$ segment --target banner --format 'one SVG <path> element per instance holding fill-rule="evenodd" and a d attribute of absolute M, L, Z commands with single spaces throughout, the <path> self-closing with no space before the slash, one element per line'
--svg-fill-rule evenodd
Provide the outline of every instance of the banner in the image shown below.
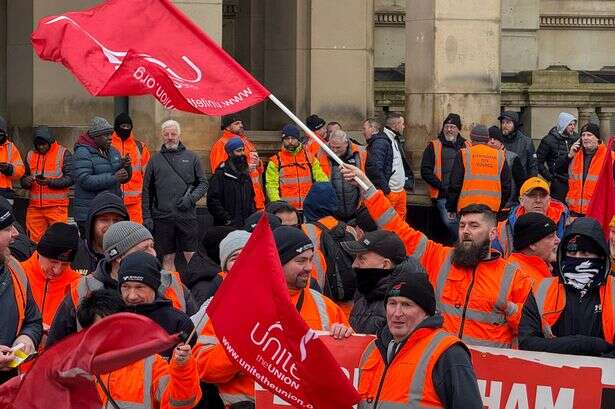
<path fill-rule="evenodd" d="M 605 237 L 608 243 L 610 236 L 610 229 L 609 225 L 613 216 L 615 215 L 615 183 L 613 179 L 613 146 L 614 138 L 610 136 L 607 146 L 607 152 L 592 196 L 587 207 L 586 216 L 595 218 L 602 226 Z"/>
<path fill-rule="evenodd" d="M 270 93 L 217 44 L 168 0 L 109 0 L 87 10 L 42 18 L 31 36 L 31 42 L 36 53 L 41 59 L 61 63 L 73 74 L 93 96 L 122 96 L 151 94 L 166 108 L 210 115 L 222 115 L 240 111 L 265 99 Z"/>
<path fill-rule="evenodd" d="M 348 409 L 358 402 L 358 394 L 314 329 L 310 329 L 291 301 L 285 278 L 271 230 L 266 217 L 262 217 L 233 267 L 213 298 L 207 310 L 217 336 L 229 357 L 233 361 L 257 382 L 299 408 L 338 409 Z"/>

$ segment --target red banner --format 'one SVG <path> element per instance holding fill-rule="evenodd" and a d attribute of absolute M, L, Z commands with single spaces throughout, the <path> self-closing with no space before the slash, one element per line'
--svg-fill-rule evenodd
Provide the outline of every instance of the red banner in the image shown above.
<path fill-rule="evenodd" d="M 83 85 L 92 95 L 101 96 L 153 95 L 165 108 L 212 115 L 222 115 L 242 110 L 267 98 L 269 92 L 220 47 L 168 0 L 109 0 L 89 10 L 42 18 L 31 36 L 33 48 L 41 59 L 62 63 Z"/>
<path fill-rule="evenodd" d="M 613 179 L 613 161 L 612 154 L 614 138 L 610 136 L 607 146 L 607 151 L 594 191 L 587 208 L 586 216 L 594 218 L 599 221 L 603 229 L 606 240 L 609 241 L 610 235 L 610 229 L 609 225 L 613 216 L 615 215 L 615 183 Z"/>
<path fill-rule="evenodd" d="M 217 336 L 230 358 L 257 382 L 299 408 L 338 409 L 349 409 L 360 397 L 316 332 L 308 327 L 291 301 L 272 233 L 266 218 L 261 218 L 237 261 L 220 287 L 207 310 Z"/>

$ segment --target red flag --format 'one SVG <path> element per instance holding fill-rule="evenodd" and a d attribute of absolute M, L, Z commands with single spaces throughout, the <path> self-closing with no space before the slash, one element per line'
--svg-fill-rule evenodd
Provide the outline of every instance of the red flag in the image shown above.
<path fill-rule="evenodd" d="M 128 313 L 121 313 L 107 317 L 86 330 L 73 335 L 47 349 L 34 363 L 31 369 L 24 377 L 18 390 L 10 382 L 5 391 L 3 384 L 0 394 L 16 393 L 12 404 L 7 403 L 6 395 L 0 402 L 5 404 L 2 408 L 21 409 L 69 409 L 73 408 L 88 409 L 100 409 L 101 403 L 92 375 L 108 373 L 173 346 L 180 341 L 177 336 L 169 336 L 164 329 L 146 317 Z"/>
<path fill-rule="evenodd" d="M 219 289 L 208 308 L 208 313 L 220 341 L 230 358 L 257 382 L 297 408 L 338 409 L 348 409 L 359 400 L 359 395 L 314 330 L 310 329 L 292 304 L 272 234 L 266 218 L 262 217 L 232 270 Z"/>
<path fill-rule="evenodd" d="M 586 216 L 595 218 L 601 225 L 607 241 L 609 241 L 610 232 L 609 227 L 612 218 L 615 214 L 615 184 L 613 178 L 613 156 L 612 151 L 614 138 L 610 136 L 608 144 L 607 154 L 603 163 L 596 185 L 594 192 L 588 205 Z"/>
<path fill-rule="evenodd" d="M 91 94 L 97 96 L 119 96 L 152 94 L 167 108 L 211 115 L 222 115 L 242 110 L 267 98 L 270 93 L 231 57 L 168 0 L 109 0 L 88 10 L 43 18 L 31 36 L 33 48 L 41 59 L 62 63 L 66 68 L 70 70 Z"/>

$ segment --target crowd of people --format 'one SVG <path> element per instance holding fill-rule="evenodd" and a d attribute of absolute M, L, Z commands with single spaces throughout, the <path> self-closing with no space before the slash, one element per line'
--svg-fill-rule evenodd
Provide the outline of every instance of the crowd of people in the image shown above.
<path fill-rule="evenodd" d="M 228 357 L 211 321 L 201 318 L 235 263 L 260 218 L 266 217 L 273 233 L 291 301 L 310 328 L 329 332 L 338 340 L 360 333 L 377 335 L 363 355 L 359 384 L 360 408 L 403 407 L 483 408 L 467 344 L 615 358 L 615 289 L 611 257 L 615 252 L 615 219 L 610 243 L 596 220 L 585 216 L 608 150 L 597 124 L 587 123 L 576 133 L 577 119 L 563 112 L 535 151 L 532 140 L 523 133 L 517 112 L 502 112 L 498 126 L 473 125 L 468 140 L 461 135 L 461 117 L 453 112 L 444 119 L 441 131 L 426 147 L 419 167 L 435 209 L 455 246 L 437 243 L 407 223 L 407 193 L 414 189 L 414 174 L 404 146 L 404 116 L 391 112 L 383 122 L 369 118 L 362 123 L 365 146 L 351 138 L 340 123 L 311 114 L 304 123 L 340 158 L 342 166 L 292 123 L 282 127 L 280 150 L 264 162 L 238 116 L 222 117 L 220 138 L 212 145 L 210 156 L 211 178 L 207 179 L 199 157 L 182 143 L 180 123 L 167 119 L 160 127 L 162 145 L 155 154 L 135 136 L 131 116 L 119 114 L 113 124 L 96 116 L 71 151 L 57 142 L 50 127 L 37 127 L 25 163 L 9 136 L 6 122 L 0 118 L 0 362 L 0 384 L 28 371 L 28 362 L 14 369 L 15 352 L 38 353 L 111 314 L 126 311 L 150 317 L 170 334 L 197 332 L 192 341 L 98 378 L 97 387 L 105 408 L 254 408 L 254 380 Z M 16 181 L 30 193 L 24 228 L 16 221 L 12 207 Z M 203 197 L 214 224 L 199 232 L 196 205 Z M 69 206 L 76 225 L 69 224 Z"/>

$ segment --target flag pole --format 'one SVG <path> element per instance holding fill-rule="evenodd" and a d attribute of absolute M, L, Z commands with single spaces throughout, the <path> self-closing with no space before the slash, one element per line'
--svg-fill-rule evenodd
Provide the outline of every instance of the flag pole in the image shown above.
<path fill-rule="evenodd" d="M 276 105 L 299 126 L 311 139 L 318 143 L 319 146 L 334 160 L 342 167 L 345 165 L 343 161 L 311 130 L 291 111 L 279 100 L 272 94 L 269 94 L 268 98 Z M 355 180 L 363 190 L 367 190 L 368 186 L 361 180 L 355 175 Z"/>

